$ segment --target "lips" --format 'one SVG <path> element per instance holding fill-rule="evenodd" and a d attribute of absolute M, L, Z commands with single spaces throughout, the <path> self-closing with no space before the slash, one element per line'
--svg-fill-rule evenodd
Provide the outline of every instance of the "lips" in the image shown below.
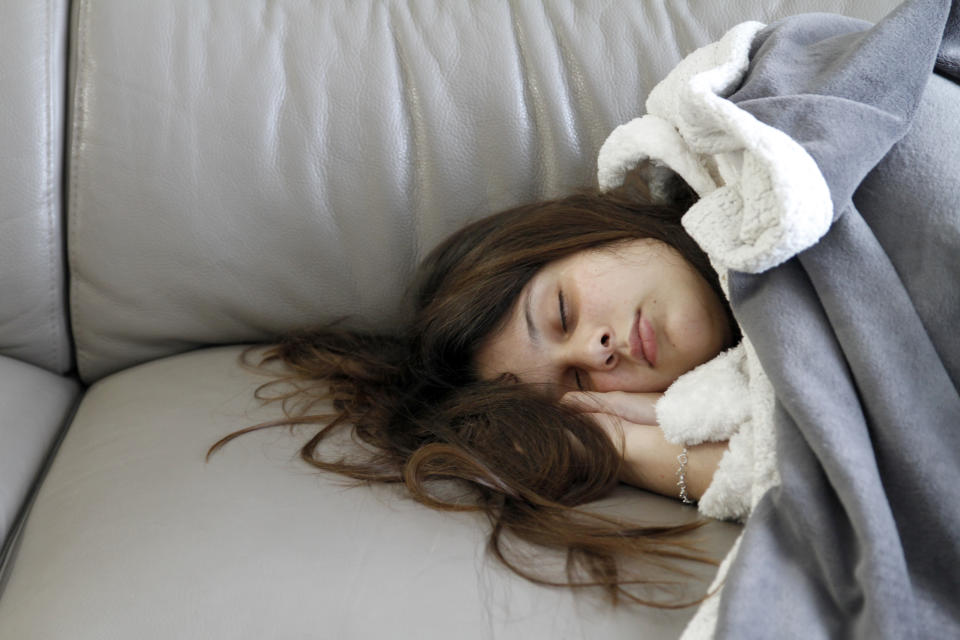
<path fill-rule="evenodd" d="M 643 349 L 644 355 L 651 367 L 655 367 L 657 363 L 658 349 L 655 330 L 645 316 L 641 315 L 639 319 L 639 324 L 638 331 Z"/>
<path fill-rule="evenodd" d="M 630 331 L 629 340 L 629 347 L 631 356 L 638 360 L 642 360 L 647 362 L 652 367 L 656 366 L 657 356 L 657 350 L 656 333 L 649 321 L 638 311 Z"/>

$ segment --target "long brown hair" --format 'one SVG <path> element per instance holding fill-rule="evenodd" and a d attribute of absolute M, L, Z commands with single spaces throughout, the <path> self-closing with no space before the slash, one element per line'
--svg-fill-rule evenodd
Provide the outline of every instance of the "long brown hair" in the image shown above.
<path fill-rule="evenodd" d="M 607 495 L 616 484 L 622 461 L 614 444 L 592 420 L 560 404 L 541 386 L 522 384 L 508 375 L 496 380 L 480 380 L 473 365 L 476 348 L 499 327 L 520 291 L 542 266 L 574 253 L 638 238 L 654 238 L 675 247 L 719 291 L 719 283 L 705 255 L 680 226 L 681 208 L 649 204 L 640 194 L 620 192 L 586 193 L 518 207 L 480 220 L 456 232 L 432 252 L 421 265 L 413 289 L 412 318 L 402 331 L 394 335 L 359 334 L 330 327 L 290 334 L 251 363 L 262 368 L 283 365 L 257 392 L 260 399 L 282 403 L 286 418 L 231 433 L 211 447 L 207 457 L 234 437 L 263 427 L 309 423 L 323 426 L 299 451 L 303 461 L 362 482 L 403 483 L 414 500 L 438 509 L 483 511 L 491 523 L 489 550 L 514 572 L 540 584 L 602 587 L 615 603 L 619 597 L 663 607 L 689 605 L 648 598 L 629 586 L 665 584 L 623 568 L 629 559 L 681 571 L 681 561 L 711 562 L 687 538 L 700 522 L 651 527 L 584 509 L 583 505 Z M 566 581 L 553 580 L 533 570 L 512 550 L 511 539 L 566 552 Z M 335 431 L 350 430 L 365 446 L 362 459 L 328 459 L 320 447 Z M 467 490 L 450 495 L 447 481 L 454 481 Z M 326 402 L 332 403 L 333 412 L 321 411 Z"/>

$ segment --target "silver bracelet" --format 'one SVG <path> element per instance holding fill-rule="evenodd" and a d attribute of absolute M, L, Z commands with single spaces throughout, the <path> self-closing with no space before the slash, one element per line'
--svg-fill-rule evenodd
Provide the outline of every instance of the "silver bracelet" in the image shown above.
<path fill-rule="evenodd" d="M 681 501 L 686 504 L 692 504 L 693 502 L 688 495 L 686 481 L 686 466 L 688 462 L 688 452 L 685 446 L 677 457 L 679 465 L 677 472 L 678 480 L 677 485 L 680 491 L 679 496 Z"/>

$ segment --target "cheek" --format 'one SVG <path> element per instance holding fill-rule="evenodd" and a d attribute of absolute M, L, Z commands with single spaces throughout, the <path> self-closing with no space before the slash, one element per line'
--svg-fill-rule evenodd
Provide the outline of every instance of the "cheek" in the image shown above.
<path fill-rule="evenodd" d="M 674 297 L 671 305 L 669 300 L 665 306 L 667 315 L 666 332 L 668 341 L 672 346 L 680 351 L 686 351 L 694 347 L 703 338 L 703 334 L 708 328 L 707 315 L 701 305 L 697 303 L 696 299 L 686 296 Z"/>
<path fill-rule="evenodd" d="M 671 341 L 687 367 L 692 368 L 710 359 L 719 353 L 722 348 L 723 338 L 721 328 L 708 311 L 699 307 L 692 310 L 681 318 L 677 318 L 672 327 Z"/>

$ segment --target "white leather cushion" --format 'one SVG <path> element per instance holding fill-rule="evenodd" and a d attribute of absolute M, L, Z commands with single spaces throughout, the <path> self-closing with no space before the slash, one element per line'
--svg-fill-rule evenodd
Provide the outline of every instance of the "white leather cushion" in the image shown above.
<path fill-rule="evenodd" d="M 43 2 L 0 2 L 0 353 L 64 374 L 72 365 L 71 348 L 67 326 L 63 223 L 63 167 L 67 18 L 68 2 L 50 0 Z"/>
<path fill-rule="evenodd" d="M 0 550 L 13 529 L 18 515 L 54 442 L 65 426 L 78 398 L 80 389 L 75 380 L 59 376 L 33 365 L 0 356 L 0 405 L 4 414 L 0 418 Z"/>
<path fill-rule="evenodd" d="M 88 382 L 129 365 L 203 345 L 267 339 L 290 328 L 351 316 L 351 325 L 393 329 L 401 309 L 403 289 L 416 262 L 433 245 L 468 219 L 512 205 L 594 184 L 596 152 L 613 127 L 641 113 L 647 92 L 688 52 L 719 37 L 734 24 L 750 18 L 768 22 L 787 13 L 836 8 L 830 0 L 684 3 L 665 0 L 558 0 L 549 2 L 358 0 L 347 2 L 192 0 L 132 3 L 127 0 L 80 0 L 74 4 L 75 18 L 69 197 L 72 319 L 80 373 Z M 861 0 L 842 9 L 873 19 L 896 2 Z"/>
<path fill-rule="evenodd" d="M 280 429 L 244 436 L 204 463 L 206 448 L 225 433 L 276 416 L 250 399 L 261 378 L 237 366 L 238 348 L 215 348 L 156 361 L 101 380 L 87 394 L 34 505 L 0 603 L 0 638 L 68 638 L 72 640 L 202 638 L 412 638 L 425 639 L 514 638 L 519 639 L 677 637 L 693 610 L 666 611 L 637 608 L 610 609 L 599 598 L 533 585 L 511 574 L 484 552 L 488 524 L 477 515 L 441 513 L 414 503 L 389 487 L 342 488 L 334 477 L 317 472 L 294 456 L 304 437 Z M 695 516 L 693 507 L 625 488 L 607 506 L 662 522 Z M 716 521 L 702 532 L 719 559 L 732 543 L 740 527 Z M 707 587 L 702 583 L 677 592 L 688 597 Z M 709 578 L 711 567 L 699 567 L 700 575 Z"/>

